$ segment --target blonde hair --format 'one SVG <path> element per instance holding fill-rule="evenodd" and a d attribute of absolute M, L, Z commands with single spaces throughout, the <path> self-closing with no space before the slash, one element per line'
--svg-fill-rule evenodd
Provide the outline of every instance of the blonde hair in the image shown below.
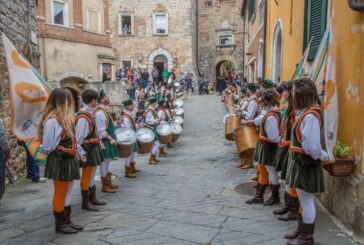
<path fill-rule="evenodd" d="M 43 135 L 44 125 L 47 120 L 53 117 L 57 118 L 67 134 L 71 136 L 74 136 L 72 121 L 71 123 L 71 118 L 73 107 L 73 100 L 71 92 L 65 89 L 61 88 L 55 88 L 51 93 L 40 121 L 39 128 L 39 138 L 42 143 Z"/>

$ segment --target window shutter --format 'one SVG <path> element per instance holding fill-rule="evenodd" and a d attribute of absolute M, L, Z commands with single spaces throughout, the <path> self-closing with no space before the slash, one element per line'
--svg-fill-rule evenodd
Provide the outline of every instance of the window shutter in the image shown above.
<path fill-rule="evenodd" d="M 305 0 L 305 8 L 304 31 L 304 46 L 303 53 L 311 39 L 312 38 L 311 46 L 309 51 L 308 60 L 312 60 L 314 59 L 320 44 L 322 38 L 326 29 L 327 17 L 327 0 Z"/>
<path fill-rule="evenodd" d="M 250 21 L 253 17 L 255 12 L 255 0 L 249 0 L 248 3 L 248 17 Z"/>

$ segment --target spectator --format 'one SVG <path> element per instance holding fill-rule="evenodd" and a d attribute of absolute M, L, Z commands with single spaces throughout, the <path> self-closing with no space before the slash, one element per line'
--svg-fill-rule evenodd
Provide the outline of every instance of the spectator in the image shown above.
<path fill-rule="evenodd" d="M 162 73 L 163 81 L 166 82 L 167 82 L 168 79 L 170 74 L 168 70 L 166 69 L 164 69 Z"/>
<path fill-rule="evenodd" d="M 41 178 L 39 174 L 39 164 L 32 156 L 28 150 L 24 141 L 18 140 L 18 145 L 25 148 L 26 154 L 26 162 L 27 174 L 26 179 L 30 180 L 34 183 L 42 183 L 46 182 L 46 179 L 45 178 Z"/>
<path fill-rule="evenodd" d="M 106 81 L 110 81 L 111 79 L 111 77 L 109 69 L 105 69 L 104 73 L 103 71 L 103 75 L 102 82 L 104 83 Z"/>
<path fill-rule="evenodd" d="M 116 79 L 118 81 L 122 80 L 121 79 L 121 69 L 119 70 L 115 73 Z"/>
<path fill-rule="evenodd" d="M 144 69 L 144 72 L 142 73 L 144 78 L 143 81 L 144 81 L 143 88 L 145 89 L 148 85 L 150 75 L 149 74 L 147 69 Z"/>
<path fill-rule="evenodd" d="M 159 73 L 158 69 L 155 67 L 154 67 L 152 72 L 153 86 L 154 86 L 156 85 L 158 81 Z"/>
<path fill-rule="evenodd" d="M 127 78 L 127 74 L 124 68 L 122 68 L 120 73 L 121 79 L 126 79 Z"/>

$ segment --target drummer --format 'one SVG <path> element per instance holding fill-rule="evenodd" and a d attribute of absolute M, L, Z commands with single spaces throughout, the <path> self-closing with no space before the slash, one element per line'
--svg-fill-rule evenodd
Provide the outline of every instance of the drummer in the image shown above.
<path fill-rule="evenodd" d="M 111 160 L 118 157 L 118 148 L 116 144 L 115 123 L 109 111 L 108 105 L 110 104 L 110 100 L 108 96 L 104 92 L 102 89 L 99 94 L 98 102 L 99 102 L 95 116 L 96 120 L 96 124 L 100 138 L 105 148 L 103 149 L 104 159 L 100 166 L 100 172 L 102 184 L 102 191 L 108 193 L 115 193 L 118 186 L 112 184 L 111 178 L 113 174 L 109 170 L 109 165 Z"/>
<path fill-rule="evenodd" d="M 248 83 L 247 88 L 247 94 L 248 96 L 245 110 L 243 110 L 241 114 L 244 121 L 245 120 L 249 120 L 247 121 L 253 120 L 257 116 L 259 108 L 258 101 L 256 94 L 256 88 L 257 90 L 255 83 Z M 241 164 L 236 167 L 242 168 L 240 169 L 245 169 L 254 168 L 253 162 L 251 157 L 250 157 L 246 159 L 241 159 Z"/>
<path fill-rule="evenodd" d="M 161 161 L 157 159 L 157 154 L 160 146 L 159 137 L 159 136 L 156 130 L 158 125 L 160 121 L 158 117 L 157 111 L 156 111 L 158 107 L 157 99 L 155 97 L 151 97 L 148 99 L 149 105 L 149 107 L 146 114 L 145 121 L 145 125 L 153 130 L 155 134 L 155 139 L 149 160 L 149 164 L 153 165 L 157 164 Z"/>
<path fill-rule="evenodd" d="M 124 108 L 123 113 L 120 119 L 121 124 L 119 125 L 123 128 L 129 128 L 135 131 L 139 128 L 139 124 L 138 126 L 135 116 L 135 113 L 133 101 L 131 98 L 129 98 L 122 101 Z M 130 178 L 136 178 L 136 173 L 141 171 L 137 169 L 136 168 L 135 153 L 138 152 L 139 148 L 137 142 L 134 145 L 133 151 L 132 155 L 126 158 L 125 159 L 125 177 Z"/>
<path fill-rule="evenodd" d="M 172 121 L 174 120 L 173 110 L 172 112 L 173 103 L 171 101 L 171 94 L 167 94 L 166 97 L 165 107 L 165 111 L 167 115 L 171 122 Z M 174 146 L 171 141 L 167 146 L 167 148 L 174 148 Z"/>
<path fill-rule="evenodd" d="M 160 122 L 161 123 L 165 123 L 170 124 L 171 122 L 170 117 L 169 117 L 167 112 L 166 103 L 165 99 L 161 98 L 158 101 L 159 108 L 158 113 L 158 118 Z M 164 147 L 166 146 L 161 144 L 159 148 L 159 157 L 167 157 L 168 153 L 166 153 L 164 149 Z"/>

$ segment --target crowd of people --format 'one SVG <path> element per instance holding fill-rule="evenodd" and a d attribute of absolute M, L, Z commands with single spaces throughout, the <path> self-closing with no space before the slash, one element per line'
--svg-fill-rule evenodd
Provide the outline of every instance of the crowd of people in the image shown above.
<path fill-rule="evenodd" d="M 221 91 L 221 100 L 225 102 L 232 112 L 241 118 L 241 127 L 251 127 L 255 128 L 258 136 L 256 146 L 253 154 L 243 156 L 237 168 L 247 169 L 257 167 L 257 175 L 251 179 L 257 182 L 255 196 L 247 200 L 245 204 L 261 204 L 265 206 L 272 206 L 280 203 L 280 183 L 284 183 L 285 187 L 284 202 L 284 207 L 273 212 L 281 220 L 285 221 L 292 220 L 298 220 L 298 227 L 293 233 L 283 236 L 288 240 L 287 244 L 291 245 L 314 244 L 313 236 L 315 227 L 316 211 L 314 197 L 314 193 L 321 193 L 325 191 L 322 161 L 332 161 L 333 157 L 331 153 L 322 148 L 323 119 L 320 100 L 318 96 L 315 84 L 307 78 L 302 78 L 294 81 L 282 82 L 277 86 L 270 80 L 262 79 L 249 83 L 245 79 L 238 83 L 226 80 L 226 88 Z M 268 187 L 272 190 L 269 198 L 265 200 L 264 196 Z"/>

